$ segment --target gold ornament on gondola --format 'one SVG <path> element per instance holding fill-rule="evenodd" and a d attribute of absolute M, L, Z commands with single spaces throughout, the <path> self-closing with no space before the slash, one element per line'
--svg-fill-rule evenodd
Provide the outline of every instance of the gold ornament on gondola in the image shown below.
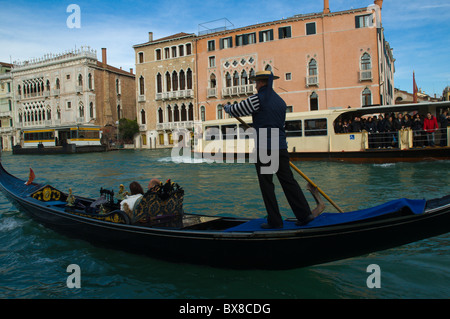
<path fill-rule="evenodd" d="M 50 187 L 45 187 L 43 190 L 43 199 L 44 201 L 48 201 L 51 200 L 52 190 Z"/>

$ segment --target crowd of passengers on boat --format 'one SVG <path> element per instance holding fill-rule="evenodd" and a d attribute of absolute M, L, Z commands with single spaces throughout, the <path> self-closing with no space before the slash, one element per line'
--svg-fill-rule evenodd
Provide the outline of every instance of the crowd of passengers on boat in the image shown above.
<path fill-rule="evenodd" d="M 411 114 L 404 112 L 396 112 L 364 117 L 344 115 L 336 120 L 334 127 L 335 133 L 340 134 L 367 131 L 369 135 L 369 148 L 395 148 L 399 147 L 399 138 L 403 132 L 412 132 L 413 136 L 413 147 L 423 147 L 448 146 L 447 129 L 450 117 L 445 109 L 438 118 L 430 113 L 424 115 L 417 113 Z"/>

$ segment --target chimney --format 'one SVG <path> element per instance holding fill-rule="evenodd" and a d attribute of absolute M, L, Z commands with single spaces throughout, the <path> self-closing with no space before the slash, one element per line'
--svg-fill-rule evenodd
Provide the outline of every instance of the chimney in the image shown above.
<path fill-rule="evenodd" d="M 323 13 L 325 14 L 330 13 L 329 4 L 329 0 L 324 0 L 324 6 Z"/>
<path fill-rule="evenodd" d="M 129 73 L 133 74 L 133 68 L 130 68 L 130 72 Z"/>
<path fill-rule="evenodd" d="M 379 6 L 380 8 L 381 9 L 382 9 L 383 1 L 384 0 L 375 0 L 374 3 L 374 4 Z"/>
<path fill-rule="evenodd" d="M 149 32 L 148 35 L 149 33 L 149 42 L 152 42 L 153 40 L 153 32 Z"/>
<path fill-rule="evenodd" d="M 102 62 L 105 66 L 107 63 L 107 54 L 106 50 L 107 50 L 106 48 L 102 48 Z"/>

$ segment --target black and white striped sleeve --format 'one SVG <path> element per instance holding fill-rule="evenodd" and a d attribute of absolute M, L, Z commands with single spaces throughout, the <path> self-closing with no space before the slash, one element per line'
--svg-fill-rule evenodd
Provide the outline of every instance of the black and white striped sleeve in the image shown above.
<path fill-rule="evenodd" d="M 234 117 L 239 117 L 249 115 L 259 110 L 260 106 L 260 103 L 259 98 L 257 94 L 251 96 L 245 100 L 235 104 L 231 105 L 226 105 L 225 107 L 225 111 Z"/>

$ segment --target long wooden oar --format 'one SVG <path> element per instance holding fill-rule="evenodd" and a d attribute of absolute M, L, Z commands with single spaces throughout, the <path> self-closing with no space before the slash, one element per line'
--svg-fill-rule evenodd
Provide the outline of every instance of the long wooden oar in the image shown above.
<path fill-rule="evenodd" d="M 289 163 L 292 168 L 299 174 L 309 183 L 310 183 L 312 187 L 316 188 L 320 193 L 326 199 L 341 213 L 343 213 L 343 210 L 327 195 L 309 178 L 299 169 L 290 161 Z M 244 121 L 239 117 L 235 117 L 244 127 L 249 128 L 251 127 Z"/>

